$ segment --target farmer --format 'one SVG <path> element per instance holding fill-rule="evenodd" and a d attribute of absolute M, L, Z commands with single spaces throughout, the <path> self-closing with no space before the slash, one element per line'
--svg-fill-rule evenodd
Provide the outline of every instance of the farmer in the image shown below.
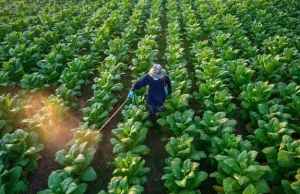
<path fill-rule="evenodd" d="M 128 95 L 129 98 L 133 98 L 134 94 L 134 91 L 146 86 L 147 85 L 149 85 L 148 92 L 146 100 L 148 104 L 148 110 L 149 110 L 152 122 L 155 123 L 156 119 L 156 112 L 160 112 L 163 111 L 163 104 L 166 98 L 166 97 L 170 96 L 172 92 L 172 88 L 170 80 L 165 71 L 160 64 L 154 64 L 154 65 L 146 75 L 140 78 L 134 83 L 130 92 Z"/>

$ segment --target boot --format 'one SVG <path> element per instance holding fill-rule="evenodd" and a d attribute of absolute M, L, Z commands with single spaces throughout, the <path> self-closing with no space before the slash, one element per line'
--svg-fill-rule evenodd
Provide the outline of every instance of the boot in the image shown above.
<path fill-rule="evenodd" d="M 153 129 L 155 129 L 153 130 L 158 129 L 158 125 L 156 121 L 157 121 L 157 117 L 156 114 L 150 114 L 150 117 L 153 124 Z"/>
<path fill-rule="evenodd" d="M 156 114 L 150 114 L 151 120 L 154 125 L 156 122 Z"/>

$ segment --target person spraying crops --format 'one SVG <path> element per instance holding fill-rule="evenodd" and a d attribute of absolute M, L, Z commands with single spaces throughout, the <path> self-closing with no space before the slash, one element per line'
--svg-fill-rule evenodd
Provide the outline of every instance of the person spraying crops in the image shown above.
<path fill-rule="evenodd" d="M 148 104 L 148 108 L 152 122 L 155 123 L 156 121 L 156 113 L 159 112 L 163 111 L 163 104 L 165 101 L 166 97 L 170 96 L 172 92 L 172 89 L 171 82 L 165 71 L 160 64 L 154 64 L 153 66 L 148 73 L 144 76 L 138 79 L 133 85 L 129 94 L 128 95 L 129 98 L 133 98 L 135 90 L 137 90 L 144 87 L 148 85 L 148 91 L 146 100 Z"/>

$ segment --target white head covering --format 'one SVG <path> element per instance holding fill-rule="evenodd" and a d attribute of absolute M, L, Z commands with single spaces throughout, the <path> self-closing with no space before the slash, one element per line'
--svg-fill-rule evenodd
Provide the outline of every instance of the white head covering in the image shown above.
<path fill-rule="evenodd" d="M 156 78 L 154 79 L 163 78 L 166 74 L 166 70 L 162 68 L 163 67 L 159 64 L 154 64 L 153 66 L 148 73 L 151 77 Z"/>

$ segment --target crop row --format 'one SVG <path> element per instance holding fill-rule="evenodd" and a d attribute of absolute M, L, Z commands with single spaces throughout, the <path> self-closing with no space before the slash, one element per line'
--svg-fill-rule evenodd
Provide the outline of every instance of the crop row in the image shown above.
<path fill-rule="evenodd" d="M 88 33 L 84 29 L 78 30 L 83 27 L 84 21 L 90 17 L 91 13 L 86 10 L 93 10 L 101 5 L 101 2 L 93 4 L 84 6 L 84 8 L 80 7 L 81 11 L 81 15 L 77 16 L 71 21 L 61 21 L 60 24 L 56 24 L 53 31 L 45 30 L 46 31 L 40 30 L 43 28 L 37 28 L 23 33 L 21 32 L 14 32 L 7 36 L 3 47 L 1 57 L 5 60 L 6 56 L 8 61 L 4 62 L 2 71 L 0 73 L 0 78 L 1 86 L 13 86 L 16 82 L 18 83 L 21 79 L 21 86 L 27 89 L 42 87 L 37 80 L 38 77 L 41 77 L 41 83 L 45 83 L 45 80 L 51 83 L 51 78 L 57 76 L 63 67 L 52 69 L 47 72 L 47 66 L 42 69 L 44 64 L 49 62 L 61 64 L 60 66 L 70 60 L 70 57 L 78 53 L 83 46 L 86 46 L 86 41 L 84 37 L 86 37 Z M 43 76 L 38 75 L 43 74 L 39 71 L 46 71 L 47 77 Z M 40 33 L 41 37 L 36 37 Z M 58 42 L 63 40 L 63 42 Z"/>
<path fill-rule="evenodd" d="M 23 183 L 26 182 L 26 176 L 27 172 L 31 172 L 37 168 L 37 160 L 41 157 L 36 153 L 43 149 L 43 145 L 37 145 L 39 135 L 44 141 L 52 137 L 55 137 L 55 130 L 45 133 L 45 128 L 53 128 L 58 121 L 55 119 L 64 119 L 65 114 L 68 110 L 63 101 L 58 97 L 50 96 L 44 103 L 44 107 L 30 119 L 23 120 L 26 124 L 27 128 L 23 130 L 18 130 L 11 134 L 7 134 L 18 127 L 16 127 L 18 123 L 14 123 L 14 127 L 9 119 L 22 119 L 18 113 L 18 117 L 14 118 L 20 110 L 16 113 L 16 109 L 9 105 L 13 103 L 13 99 L 9 100 L 9 96 L 2 96 L 4 105 L 0 108 L 2 113 L 4 111 L 5 114 L 1 114 L 2 118 L 7 120 L 1 120 L 1 126 L 3 134 L 7 133 L 3 138 L 3 147 L 12 141 L 16 144 L 9 149 L 3 149 L 1 165 L 5 166 L 2 169 L 1 174 L 7 178 L 15 176 L 15 182 L 1 182 L 1 187 L 5 192 L 10 188 L 15 188 L 15 190 L 9 190 L 13 193 L 17 193 L 21 190 L 26 193 L 27 186 Z M 91 149 L 97 147 L 100 136 L 96 135 L 88 130 L 83 130 L 80 137 L 75 137 L 73 141 L 79 143 L 81 146 L 81 151 L 86 151 L 86 164 L 83 164 L 75 169 L 71 170 L 66 170 L 66 172 L 77 174 L 80 169 L 82 172 L 80 179 L 87 180 L 93 179 L 94 174 L 89 174 L 94 171 L 88 166 L 96 149 Z M 72 179 L 64 172 L 58 171 L 51 176 L 50 180 L 56 179 L 58 174 L 64 177 L 68 182 Z M 91 62 L 90 58 L 83 57 L 83 59 L 75 60 L 74 63 L 83 62 L 89 67 Z M 74 188 L 74 184 L 71 184 L 71 188 L 81 192 L 86 189 L 86 184 L 79 184 L 77 189 Z M 63 151 L 61 151 L 56 155 L 61 156 L 57 158 L 61 163 L 68 162 L 62 159 Z M 18 142 L 17 140 L 26 142 L 22 148 L 16 149 Z M 74 150 L 78 151 L 78 150 L 74 142 L 72 148 L 72 154 Z M 82 144 L 79 141 L 84 141 L 85 139 L 90 143 Z M 21 162 L 14 163 L 10 160 L 16 160 Z M 123 10 L 127 10 L 126 5 Z M 31 109 L 26 107 L 22 109 Z M 32 150 L 30 153 L 27 149 Z M 16 152 L 12 154 L 11 152 Z"/>
<path fill-rule="evenodd" d="M 164 128 L 173 131 L 174 135 L 165 146 L 166 152 L 171 156 L 165 159 L 164 175 L 162 177 L 165 186 L 169 191 L 171 193 L 200 193 L 198 187 L 208 176 L 206 172 L 200 171 L 200 165 L 199 160 L 206 157 L 205 152 L 197 150 L 193 143 L 197 131 L 196 126 L 193 120 L 194 115 L 194 111 L 188 107 L 189 105 L 188 100 L 191 96 L 189 95 L 192 82 L 189 77 L 186 60 L 184 58 L 184 51 L 182 39 L 182 23 L 183 15 L 180 10 L 181 2 L 170 0 L 167 3 L 167 18 L 168 24 L 166 40 L 167 38 L 167 46 L 165 55 L 166 61 L 166 66 L 169 76 L 172 81 L 172 86 L 173 90 L 172 97 L 165 102 L 164 106 L 166 110 L 160 114 L 161 118 L 157 122 Z"/>
<path fill-rule="evenodd" d="M 52 172 L 49 177 L 49 181 L 60 179 L 62 184 L 66 180 L 73 180 L 73 183 L 77 183 L 77 190 L 80 189 L 80 193 L 84 193 L 87 188 L 87 184 L 78 182 L 81 181 L 91 181 L 97 179 L 96 173 L 90 164 L 98 147 L 99 141 L 101 141 L 102 135 L 98 133 L 97 129 L 105 123 L 109 113 L 112 109 L 113 104 L 116 103 L 117 99 L 108 99 L 113 95 L 112 91 L 118 91 L 122 89 L 122 84 L 113 84 L 111 80 L 107 80 L 104 75 L 113 76 L 110 72 L 111 64 L 107 64 L 107 61 L 112 58 L 112 53 L 109 52 L 116 48 L 112 47 L 105 52 L 108 56 L 98 69 L 99 73 L 99 78 L 95 78 L 95 83 L 92 88 L 94 89 L 94 96 L 89 101 L 92 106 L 82 109 L 84 116 L 83 121 L 77 129 L 74 129 L 74 138 L 69 143 L 70 148 L 69 151 L 61 150 L 56 153 L 56 161 L 66 168 Z M 62 192 L 65 192 L 73 187 L 71 182 L 67 182 L 64 187 L 60 184 L 52 182 L 48 183 L 49 188 L 39 193 L 48 193 L 50 190 L 55 191 L 61 189 L 66 190 Z M 129 14 L 126 10 L 133 5 L 128 1 L 120 2 L 119 12 L 124 15 L 119 15 L 119 19 Z M 142 8 L 141 3 L 137 4 L 134 12 L 132 18 L 135 18 L 135 12 L 139 13 L 139 10 Z M 112 43 L 117 44 L 119 39 L 116 38 L 110 42 L 110 47 Z M 107 87 L 96 87 L 100 84 L 104 83 L 109 84 Z M 78 152 L 77 148 L 85 145 L 89 144 Z M 112 18 L 117 19 L 115 14 L 112 14 Z M 115 72 L 119 71 L 115 65 Z M 109 100 L 111 101 L 108 103 L 103 103 L 105 102 Z M 80 157 L 82 160 L 78 160 Z M 96 115 L 100 113 L 97 117 Z"/>
<path fill-rule="evenodd" d="M 149 128 L 152 124 L 146 120 L 149 114 L 145 105 L 140 96 L 136 96 L 130 105 L 125 106 L 122 112 L 124 121 L 118 124 L 118 128 L 112 131 L 116 137 L 110 140 L 113 145 L 113 152 L 116 156 L 114 163 L 116 169 L 113 172 L 114 176 L 108 186 L 108 193 L 114 193 L 118 192 L 129 193 L 143 193 L 144 189 L 142 185 L 147 182 L 146 173 L 150 171 L 150 168 L 144 167 L 145 161 L 141 156 L 149 153 L 150 151 L 146 145 L 142 145 L 145 139 Z M 147 21 L 146 26 L 146 34 L 143 39 L 141 39 L 135 52 L 136 58 L 132 59 L 133 76 L 135 77 L 146 72 L 145 66 L 149 66 L 154 59 L 157 52 L 153 52 L 154 47 L 158 45 L 155 42 L 158 33 L 160 29 L 159 23 L 162 1 L 157 0 L 152 2 L 152 5 L 150 11 L 150 17 Z M 101 190 L 101 194 L 107 193 Z"/>
<path fill-rule="evenodd" d="M 279 48 L 274 40 L 271 46 L 266 40 L 263 44 L 262 51 L 266 53 L 260 56 L 260 46 L 252 44 L 246 36 L 248 32 L 240 28 L 241 24 L 235 16 L 227 12 L 230 4 L 220 4 L 214 0 L 214 4 L 197 1 L 202 6 L 198 7 L 199 23 L 195 19 L 195 13 L 191 5 L 186 2 L 185 10 L 186 14 L 186 33 L 201 30 L 201 36 L 190 40 L 195 70 L 197 74 L 199 91 L 193 94 L 204 109 L 203 117 L 196 126 L 200 129 L 200 138 L 202 142 L 204 151 L 208 154 L 213 165 L 217 161 L 218 169 L 209 177 L 215 177 L 218 183 L 223 186 L 217 190 L 227 193 L 232 192 L 243 192 L 266 193 L 271 191 L 269 186 L 273 186 L 272 191 L 278 191 L 294 193 L 296 189 L 295 183 L 291 184 L 299 168 L 297 164 L 297 152 L 296 147 L 300 140 L 293 140 L 292 135 L 299 127 L 293 124 L 293 120 L 298 120 L 296 102 L 292 99 L 298 99 L 298 87 L 296 83 L 289 83 L 291 77 L 285 69 L 294 63 L 298 55 L 291 55 L 287 58 L 285 54 L 291 49 L 297 52 L 289 43 L 280 49 L 272 53 L 268 48 Z M 249 133 L 246 141 L 239 136 L 233 134 L 236 122 L 230 118 L 235 115 L 236 110 L 246 121 L 250 119 L 251 122 L 247 124 L 246 128 Z M 211 9 L 215 14 L 207 14 Z M 206 37 L 207 41 L 199 41 Z M 258 161 L 265 164 L 259 166 Z M 285 174 L 279 169 L 284 168 Z M 216 5 L 220 9 L 213 9 Z M 209 37 L 205 36 L 208 31 Z"/>
<path fill-rule="evenodd" d="M 0 22 L 2 29 L 0 35 L 0 41 L 2 42 L 5 37 L 9 34 L 15 31 L 16 32 L 26 31 L 31 28 L 35 26 L 52 28 L 56 22 L 57 23 L 65 17 L 72 12 L 69 12 L 75 10 L 77 2 L 71 1 L 57 2 L 59 1 L 45 1 L 38 4 L 32 3 L 26 3 L 19 1 L 14 1 L 9 4 L 3 5 L 0 13 Z M 42 24 L 48 24 L 46 25 Z"/>

